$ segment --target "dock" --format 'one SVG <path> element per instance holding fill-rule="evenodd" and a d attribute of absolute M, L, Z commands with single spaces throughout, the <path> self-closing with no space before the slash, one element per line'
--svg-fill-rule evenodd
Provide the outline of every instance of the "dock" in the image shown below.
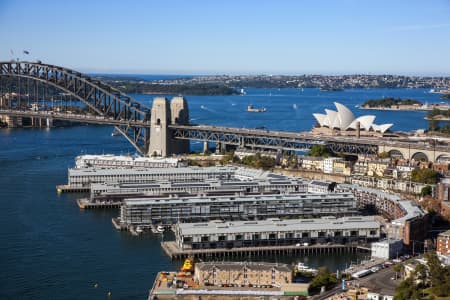
<path fill-rule="evenodd" d="M 111 208 L 115 209 L 120 208 L 121 203 L 119 202 L 106 201 L 98 202 L 93 202 L 86 198 L 80 198 L 82 199 L 77 199 L 77 205 L 78 205 L 80 209 L 100 209 Z"/>
<path fill-rule="evenodd" d="M 58 185 L 57 184 L 56 189 L 58 193 L 85 193 L 90 191 L 90 188 L 88 187 L 75 187 L 68 185 Z"/>
<path fill-rule="evenodd" d="M 325 245 L 321 244 L 306 246 L 287 245 L 271 246 L 249 247 L 237 247 L 229 249 L 224 248 L 206 249 L 180 249 L 175 241 L 160 242 L 163 250 L 171 259 L 171 260 L 182 259 L 189 257 L 198 258 L 210 258 L 233 257 L 247 257 L 252 256 L 256 257 L 278 255 L 310 255 L 357 252 L 365 252 L 369 250 L 368 248 L 353 244 L 346 245 L 338 244 Z"/>

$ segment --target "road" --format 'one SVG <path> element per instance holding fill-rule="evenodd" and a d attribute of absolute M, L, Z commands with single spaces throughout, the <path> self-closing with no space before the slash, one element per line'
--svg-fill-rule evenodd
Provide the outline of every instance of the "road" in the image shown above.
<path fill-rule="evenodd" d="M 395 295 L 395 290 L 401 281 L 400 279 L 392 280 L 391 278 L 395 277 L 395 273 L 392 267 L 388 267 L 377 272 L 356 280 L 351 281 L 347 283 L 349 289 L 356 287 L 365 287 L 369 289 L 369 291 L 379 293 L 383 295 Z M 312 298 L 314 300 L 324 300 L 338 293 L 342 292 L 340 283 L 336 287 L 320 295 L 317 295 Z"/>
<path fill-rule="evenodd" d="M 395 272 L 393 271 L 393 267 L 389 267 L 381 270 L 368 276 L 359 279 L 352 282 L 357 286 L 366 287 L 371 291 L 379 293 L 385 295 L 395 295 L 395 290 L 401 281 L 400 279 L 394 280 L 390 279 L 395 277 Z"/>

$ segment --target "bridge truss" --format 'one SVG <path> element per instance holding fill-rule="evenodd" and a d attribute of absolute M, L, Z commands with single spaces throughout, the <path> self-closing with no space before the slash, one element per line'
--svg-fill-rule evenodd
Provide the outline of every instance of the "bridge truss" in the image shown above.
<path fill-rule="evenodd" d="M 315 145 L 324 145 L 330 150 L 336 153 L 355 154 L 376 154 L 378 150 L 378 146 L 373 144 L 368 144 L 341 142 L 339 140 L 326 138 L 320 139 L 304 133 L 299 133 L 250 129 L 231 128 L 212 126 L 198 126 L 172 125 L 168 127 L 171 129 L 173 138 L 204 141 L 219 143 L 243 147 L 257 148 L 279 150 L 286 150 L 301 151 L 308 150 Z"/>
<path fill-rule="evenodd" d="M 150 117 L 151 109 L 138 102 L 127 95 L 112 87 L 73 70 L 57 66 L 35 62 L 0 62 L 0 104 L 1 109 L 17 112 L 29 110 L 25 99 L 32 97 L 32 101 L 49 101 L 50 89 L 56 89 L 80 101 L 89 107 L 91 111 L 107 120 L 112 120 L 108 123 L 114 124 L 116 128 L 139 152 L 146 154 L 148 149 L 150 134 Z"/>

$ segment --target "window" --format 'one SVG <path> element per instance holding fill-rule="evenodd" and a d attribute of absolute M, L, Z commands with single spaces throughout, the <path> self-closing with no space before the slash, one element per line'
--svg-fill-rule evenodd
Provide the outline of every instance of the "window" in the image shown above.
<path fill-rule="evenodd" d="M 243 235 L 238 234 L 238 235 L 235 236 L 235 240 L 237 240 L 238 241 L 243 239 Z"/>
<path fill-rule="evenodd" d="M 354 236 L 358 236 L 358 231 L 352 231 L 351 230 L 350 235 L 354 237 Z"/>
<path fill-rule="evenodd" d="M 318 237 L 325 237 L 325 232 L 318 232 Z"/>
<path fill-rule="evenodd" d="M 338 231 L 336 231 L 335 233 L 334 231 L 334 236 L 337 237 L 338 237 L 342 236 L 342 232 Z"/>
<path fill-rule="evenodd" d="M 207 236 L 202 236 L 201 239 L 202 242 L 208 242 L 209 241 L 209 237 Z"/>
<path fill-rule="evenodd" d="M 220 241 L 226 241 L 226 236 L 219 236 L 218 239 Z"/>

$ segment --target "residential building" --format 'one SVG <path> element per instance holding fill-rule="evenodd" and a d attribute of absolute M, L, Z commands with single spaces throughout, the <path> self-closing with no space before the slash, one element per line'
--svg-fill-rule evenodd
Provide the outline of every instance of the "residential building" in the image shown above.
<path fill-rule="evenodd" d="M 323 158 L 321 157 L 316 157 L 306 156 L 302 158 L 301 163 L 302 168 L 307 169 L 305 170 L 319 171 L 323 171 Z"/>
<path fill-rule="evenodd" d="M 340 159 L 333 161 L 333 173 L 348 176 L 350 176 L 352 172 L 351 162 Z"/>
<path fill-rule="evenodd" d="M 292 283 L 293 273 L 293 267 L 287 264 L 258 262 L 200 262 L 195 264 L 194 280 L 202 287 L 213 286 L 224 286 L 259 287 L 264 286 L 279 287 L 284 284 L 288 284 Z"/>
<path fill-rule="evenodd" d="M 330 174 L 334 172 L 333 166 L 334 162 L 342 159 L 335 157 L 328 157 L 323 159 L 323 172 L 327 174 Z"/>
<path fill-rule="evenodd" d="M 368 162 L 368 166 L 367 175 L 370 176 L 383 177 L 385 171 L 389 166 L 389 162 L 385 160 L 374 160 Z"/>
<path fill-rule="evenodd" d="M 447 231 L 440 233 L 437 238 L 436 246 L 436 250 L 437 254 L 442 255 L 450 255 L 450 230 L 447 230 Z"/>

